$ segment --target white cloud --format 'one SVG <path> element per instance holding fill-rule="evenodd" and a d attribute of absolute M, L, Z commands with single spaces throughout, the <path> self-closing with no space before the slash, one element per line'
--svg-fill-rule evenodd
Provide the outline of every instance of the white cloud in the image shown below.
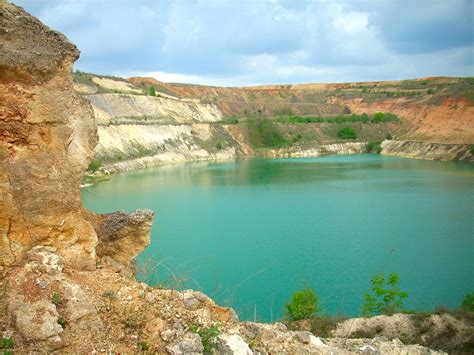
<path fill-rule="evenodd" d="M 220 85 L 251 85 L 249 84 L 378 80 L 441 75 L 473 75 L 473 37 L 472 0 L 453 0 L 452 5 L 447 2 L 436 2 L 434 6 L 430 0 L 368 1 L 324 0 L 273 0 L 269 1 L 249 0 L 230 1 L 208 0 L 171 1 L 137 0 L 133 2 L 121 0 L 12 0 L 26 7 L 47 24 L 65 33 L 81 49 L 82 55 L 76 66 L 81 70 L 106 74 L 148 73 L 164 81 L 178 81 Z"/>

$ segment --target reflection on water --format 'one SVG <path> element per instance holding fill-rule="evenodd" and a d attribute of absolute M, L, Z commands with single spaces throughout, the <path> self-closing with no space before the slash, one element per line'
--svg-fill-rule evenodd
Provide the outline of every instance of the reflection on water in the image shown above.
<path fill-rule="evenodd" d="M 428 309 L 440 304 L 455 307 L 463 294 L 474 290 L 474 226 L 473 222 L 474 168 L 470 164 L 421 161 L 371 155 L 291 159 L 253 159 L 221 163 L 200 162 L 146 169 L 114 176 L 111 181 L 84 189 L 83 194 L 85 205 L 98 212 L 109 212 L 119 209 L 151 208 L 157 213 L 152 233 L 152 243 L 139 258 L 141 263 L 154 259 L 162 262 L 153 277 L 162 281 L 173 273 L 177 286 L 201 288 L 220 302 L 235 307 L 243 319 L 251 318 L 256 303 L 260 320 L 270 320 L 282 314 L 282 306 L 293 290 L 309 285 L 320 294 L 325 312 L 357 314 L 371 275 L 383 268 L 401 273 L 401 285 L 409 291 L 409 308 Z"/>

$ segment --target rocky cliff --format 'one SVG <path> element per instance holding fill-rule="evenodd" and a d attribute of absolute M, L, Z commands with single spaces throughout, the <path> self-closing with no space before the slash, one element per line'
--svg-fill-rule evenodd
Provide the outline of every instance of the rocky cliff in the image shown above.
<path fill-rule="evenodd" d="M 252 156 L 315 156 L 323 154 L 343 154 L 364 152 L 364 143 L 383 141 L 387 137 L 394 137 L 397 143 L 386 140 L 382 154 L 437 160 L 458 160 L 473 161 L 472 145 L 474 141 L 474 87 L 472 80 L 459 78 L 431 78 L 393 82 L 373 82 L 367 83 L 280 85 L 239 88 L 227 88 L 196 85 L 163 83 L 151 78 L 131 78 L 127 81 L 121 78 L 101 77 L 92 74 L 78 73 L 74 76 L 76 90 L 91 101 L 99 127 L 99 143 L 95 151 L 95 159 L 107 170 L 113 172 L 179 161 L 228 159 Z M 254 121 L 271 120 L 283 143 L 279 146 L 266 146 L 256 139 L 258 129 Z M 371 118 L 378 112 L 390 113 L 399 119 L 384 122 L 362 121 L 358 119 L 364 114 Z M 338 130 L 346 125 L 357 132 L 357 140 L 348 142 L 338 137 Z M 150 86 L 155 88 L 157 97 L 147 95 Z M 359 145 L 358 149 L 353 150 L 354 144 Z"/>

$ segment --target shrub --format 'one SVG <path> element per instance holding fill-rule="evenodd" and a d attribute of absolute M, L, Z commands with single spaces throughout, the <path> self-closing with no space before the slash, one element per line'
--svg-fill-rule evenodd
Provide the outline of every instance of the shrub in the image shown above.
<path fill-rule="evenodd" d="M 51 301 L 54 305 L 59 306 L 61 303 L 62 305 L 63 300 L 62 296 L 58 293 L 53 293 L 51 297 Z"/>
<path fill-rule="evenodd" d="M 314 291 L 310 288 L 306 288 L 306 289 L 299 291 L 294 292 L 291 299 L 285 306 L 287 310 L 289 317 L 293 320 L 298 320 L 311 318 L 313 316 L 320 310 L 318 306 L 318 297 Z"/>
<path fill-rule="evenodd" d="M 194 323 L 190 328 L 191 332 L 199 334 L 201 338 L 204 350 L 204 353 L 212 353 L 217 347 L 217 338 L 221 332 L 217 326 L 212 326 L 207 328 Z"/>
<path fill-rule="evenodd" d="M 215 149 L 222 150 L 224 148 L 223 144 L 220 140 L 219 142 L 217 142 L 215 146 L 217 148 Z"/>
<path fill-rule="evenodd" d="M 385 120 L 384 119 L 385 114 L 381 112 L 376 112 L 378 113 L 375 113 L 373 117 L 373 120 L 375 123 L 379 123 Z"/>
<path fill-rule="evenodd" d="M 150 86 L 148 89 L 148 95 L 151 96 L 156 96 L 156 90 L 154 86 Z"/>
<path fill-rule="evenodd" d="M 353 128 L 349 127 L 342 127 L 338 132 L 338 137 L 342 139 L 356 139 L 357 137 L 356 133 Z"/>
<path fill-rule="evenodd" d="M 464 297 L 460 307 L 463 311 L 474 313 L 474 292 L 468 294 Z"/>
<path fill-rule="evenodd" d="M 89 165 L 88 168 L 89 171 L 94 172 L 98 170 L 101 166 L 101 165 L 100 161 L 96 160 L 92 160 Z"/>
<path fill-rule="evenodd" d="M 386 140 L 392 140 L 393 138 L 391 134 L 389 133 L 387 133 L 385 137 Z"/>
<path fill-rule="evenodd" d="M 433 88 L 429 88 L 427 91 L 428 96 L 429 95 L 431 95 L 435 94 L 435 90 Z"/>
<path fill-rule="evenodd" d="M 379 141 L 371 141 L 366 144 L 366 151 L 369 153 L 374 153 L 378 154 L 382 151 L 381 142 Z"/>
<path fill-rule="evenodd" d="M 370 291 L 364 295 L 365 302 L 362 307 L 362 313 L 365 315 L 385 313 L 393 313 L 401 309 L 403 304 L 403 300 L 408 297 L 408 293 L 402 290 L 398 287 L 399 277 L 398 273 L 391 273 L 386 281 L 384 274 L 375 275 L 372 277 L 371 282 L 372 286 Z"/>

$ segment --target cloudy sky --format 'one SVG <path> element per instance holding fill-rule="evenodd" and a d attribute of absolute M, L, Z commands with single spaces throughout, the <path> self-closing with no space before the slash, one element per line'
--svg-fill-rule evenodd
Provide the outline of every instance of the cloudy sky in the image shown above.
<path fill-rule="evenodd" d="M 75 67 L 82 71 L 121 76 L 152 76 L 160 80 L 232 86 L 273 83 L 333 82 L 398 79 L 431 76 L 474 76 L 474 0 L 355 0 L 351 1 L 333 0 L 185 0 L 181 1 L 163 0 L 11 0 L 42 20 L 45 24 L 66 34 L 81 49 L 81 57 Z"/>

